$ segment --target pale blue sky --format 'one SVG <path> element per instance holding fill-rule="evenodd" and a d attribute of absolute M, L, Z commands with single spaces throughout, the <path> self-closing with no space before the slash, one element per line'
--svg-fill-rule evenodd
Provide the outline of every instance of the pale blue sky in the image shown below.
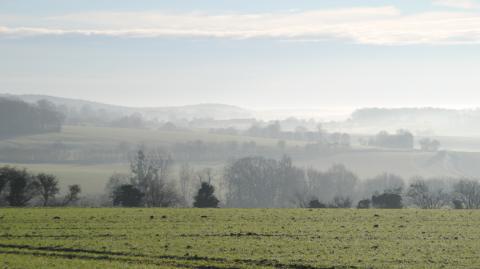
<path fill-rule="evenodd" d="M 427 106 L 476 107 L 480 98 L 480 1 L 460 0 L 403 0 L 399 1 L 295 0 L 182 1 L 70 0 L 48 0 L 44 1 L 0 0 L 0 92 L 46 94 L 134 106 L 162 106 L 201 103 L 225 103 L 253 108 L 304 108 L 386 106 Z"/>

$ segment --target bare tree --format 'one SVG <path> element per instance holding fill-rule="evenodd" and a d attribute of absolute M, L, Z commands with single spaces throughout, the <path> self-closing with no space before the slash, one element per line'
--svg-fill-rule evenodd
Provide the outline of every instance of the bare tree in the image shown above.
<path fill-rule="evenodd" d="M 58 194 L 59 190 L 58 185 L 58 181 L 54 175 L 52 175 L 41 173 L 36 176 L 37 180 L 39 186 L 38 187 L 39 192 L 43 201 L 43 206 L 47 206 L 52 199 L 54 199 L 56 194 Z"/>
<path fill-rule="evenodd" d="M 358 177 L 353 173 L 345 168 L 345 166 L 336 164 L 325 172 L 322 172 L 311 168 L 307 170 L 306 177 L 310 196 L 317 197 L 322 201 L 332 201 L 336 196 L 349 197 L 353 197 L 358 183 Z"/>
<path fill-rule="evenodd" d="M 380 193 L 386 190 L 390 192 L 394 191 L 397 192 L 402 192 L 405 187 L 405 183 L 404 179 L 396 175 L 387 173 L 383 173 L 373 178 L 367 179 L 362 182 L 361 187 L 361 193 L 362 197 L 369 197 L 376 193 Z"/>
<path fill-rule="evenodd" d="M 210 168 L 205 168 L 200 171 L 196 173 L 196 175 L 198 179 L 199 183 L 206 182 L 209 184 L 211 184 L 214 178 L 213 170 Z"/>
<path fill-rule="evenodd" d="M 173 162 L 170 156 L 160 151 L 152 151 L 147 154 L 145 154 L 143 149 L 139 149 L 135 157 L 131 162 L 132 182 L 145 196 L 144 199 L 147 206 L 154 207 L 161 207 L 172 206 L 180 201 L 179 197 L 172 182 L 167 182 L 172 164 Z"/>
<path fill-rule="evenodd" d="M 194 170 L 187 162 L 180 167 L 179 174 L 180 189 L 182 197 L 186 204 L 191 204 L 188 202 L 192 199 L 190 199 L 191 195 L 191 185 L 194 174 Z"/>
<path fill-rule="evenodd" d="M 480 183 L 476 180 L 469 180 L 465 179 L 461 180 L 454 185 L 454 195 L 457 201 L 463 204 L 463 207 L 467 209 L 480 209 Z"/>
<path fill-rule="evenodd" d="M 295 199 L 297 194 L 300 193 L 306 189 L 305 174 L 304 170 L 298 168 L 294 166 L 292 161 L 290 157 L 284 155 L 278 163 L 278 177 L 280 186 L 278 192 L 275 202 L 277 206 L 282 207 L 288 207 L 292 206 L 291 201 Z M 296 205 L 297 203 L 292 204 Z"/>
<path fill-rule="evenodd" d="M 433 140 L 429 138 L 424 138 L 419 141 L 419 143 L 422 151 L 431 151 L 433 152 L 438 151 L 441 145 L 439 141 L 434 139 Z"/>
<path fill-rule="evenodd" d="M 291 200 L 292 204 L 293 204 L 300 208 L 308 208 L 309 206 L 309 202 L 313 200 L 315 198 L 309 198 L 308 196 L 308 192 L 306 191 L 298 191 L 294 193 L 292 198 Z"/>
<path fill-rule="evenodd" d="M 277 171 L 278 165 L 277 161 L 270 159 L 266 159 L 262 157 L 247 157 L 235 161 L 226 167 L 224 176 L 227 183 L 228 192 L 227 197 L 227 205 L 233 207 L 275 207 L 275 198 L 279 187 L 279 183 Z"/>
<path fill-rule="evenodd" d="M 63 201 L 62 205 L 64 206 L 71 205 L 75 203 L 80 199 L 79 196 L 81 192 L 81 189 L 79 185 L 71 185 L 67 188 L 69 188 L 69 190 Z"/>
<path fill-rule="evenodd" d="M 348 197 L 336 196 L 328 207 L 335 208 L 351 208 L 352 206 L 352 202 L 351 198 Z"/>
<path fill-rule="evenodd" d="M 445 206 L 450 203 L 450 198 L 448 194 L 444 192 L 440 189 L 436 191 L 432 191 L 427 184 L 423 179 L 416 179 L 410 186 L 407 191 L 406 195 L 413 204 L 421 208 L 426 209 L 434 209 L 441 208 Z"/>

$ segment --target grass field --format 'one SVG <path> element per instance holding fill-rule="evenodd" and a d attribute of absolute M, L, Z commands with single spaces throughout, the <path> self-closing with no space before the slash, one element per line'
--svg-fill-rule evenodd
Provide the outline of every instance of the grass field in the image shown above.
<path fill-rule="evenodd" d="M 55 175 L 59 180 L 60 187 L 62 192 L 66 191 L 69 185 L 78 184 L 80 185 L 84 194 L 99 194 L 104 193 L 104 188 L 110 177 L 114 173 L 127 173 L 129 170 L 129 164 L 113 164 L 91 165 L 54 164 L 22 164 L 0 163 L 0 166 L 7 165 L 14 166 L 20 168 L 24 168 L 33 173 L 49 173 Z"/>
<path fill-rule="evenodd" d="M 100 145 L 98 146 L 115 145 L 126 142 L 133 145 L 144 144 L 151 146 L 173 145 L 171 144 L 200 140 L 207 142 L 226 142 L 235 141 L 239 143 L 253 141 L 258 145 L 267 146 L 277 146 L 278 139 L 251 137 L 230 135 L 216 134 L 198 130 L 196 131 L 165 131 L 145 129 L 112 128 L 108 127 L 70 126 L 65 126 L 62 131 L 63 132 L 23 136 L 0 141 L 0 145 L 15 145 L 21 147 L 27 147 L 43 145 L 48 145 L 59 140 L 64 144 L 76 146 L 89 145 Z M 288 141 L 287 146 L 304 145 L 306 142 L 298 141 Z"/>
<path fill-rule="evenodd" d="M 306 158 L 294 158 L 295 164 L 305 168 L 310 167 L 325 170 L 335 164 L 343 164 L 362 178 L 369 178 L 385 172 L 396 174 L 407 179 L 414 176 L 435 177 L 480 177 L 480 153 L 468 152 L 447 152 L 443 153 L 376 149 L 355 146 L 349 151 L 332 152 L 328 154 L 320 154 Z M 166 145 L 190 141 L 201 140 L 207 142 L 218 142 L 235 141 L 239 142 L 254 141 L 259 145 L 277 147 L 278 139 L 257 138 L 216 134 L 212 134 L 205 131 L 167 131 L 81 126 L 65 126 L 61 133 L 56 133 L 33 135 L 0 140 L 0 156 L 2 156 L 2 148 L 17 147 L 24 150 L 37 149 L 50 145 L 56 142 L 61 142 L 73 151 L 81 149 L 110 149 L 127 142 L 132 148 L 143 143 L 150 147 Z M 101 164 L 43 163 L 16 163 L 15 166 L 24 167 L 34 172 L 42 172 L 51 173 L 57 176 L 63 189 L 72 184 L 80 184 L 84 194 L 98 194 L 103 193 L 103 188 L 111 175 L 115 172 L 127 172 L 128 168 L 127 159 L 124 164 L 109 163 Z M 476 138 L 457 138 L 439 137 L 448 147 L 454 148 L 458 146 L 465 148 L 477 149 L 480 139 Z M 201 167 L 208 166 L 220 169 L 228 161 L 223 159 L 204 163 L 193 162 L 192 165 Z M 302 146 L 306 142 L 298 141 L 287 141 L 289 147 Z M 172 172 L 175 177 L 177 172 Z"/>
<path fill-rule="evenodd" d="M 480 263 L 480 211 L 426 210 L 338 210 L 276 209 L 66 209 L 0 209 L 0 268 L 230 268 L 476 268 Z"/>
<path fill-rule="evenodd" d="M 335 164 L 343 164 L 363 179 L 373 177 L 382 173 L 387 172 L 401 176 L 406 179 L 418 175 L 429 177 L 437 176 L 442 177 L 478 177 L 480 173 L 480 153 L 447 153 L 441 156 L 435 153 L 394 151 L 380 151 L 358 150 L 313 158 L 306 160 L 294 160 L 296 165 L 306 168 L 313 167 L 324 171 Z M 0 165 L 10 165 L 22 168 L 26 168 L 30 171 L 36 173 L 44 172 L 56 175 L 63 190 L 70 184 L 80 184 L 84 194 L 98 194 L 103 193 L 103 189 L 109 178 L 114 172 L 125 173 L 129 171 L 129 164 L 67 164 L 43 163 L 39 164 L 17 163 L 0 163 Z M 210 167 L 217 169 L 216 173 L 221 173 L 223 165 L 228 161 L 219 162 L 191 163 L 191 165 L 199 169 L 203 167 Z M 178 175 L 178 161 L 172 173 L 174 178 Z"/>
<path fill-rule="evenodd" d="M 33 173 L 49 173 L 55 175 L 58 179 L 62 194 L 67 189 L 69 185 L 78 184 L 81 186 L 83 194 L 91 194 L 95 195 L 100 194 L 104 194 L 104 188 L 112 174 L 117 173 L 122 173 L 126 174 L 130 173 L 130 166 L 128 163 L 110 164 L 88 164 L 84 165 L 80 164 L 32 164 L 10 163 L 0 163 L 0 166 L 13 166 L 21 169 L 24 168 Z M 209 162 L 207 163 L 198 163 L 192 164 L 193 168 L 200 170 L 203 168 L 210 167 L 218 170 L 226 163 Z M 174 164 L 173 168 L 171 172 L 171 176 L 173 180 L 177 179 L 178 175 L 179 164 Z"/>

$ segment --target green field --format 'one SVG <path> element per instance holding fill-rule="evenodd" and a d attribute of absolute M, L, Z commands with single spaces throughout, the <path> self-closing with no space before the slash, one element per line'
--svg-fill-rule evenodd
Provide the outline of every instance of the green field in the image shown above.
<path fill-rule="evenodd" d="M 310 167 L 325 170 L 335 164 L 342 164 L 362 178 L 370 178 L 386 172 L 396 174 L 407 179 L 414 176 L 435 177 L 480 177 L 480 153 L 472 152 L 431 152 L 409 151 L 367 148 L 354 145 L 351 150 L 332 151 L 306 157 L 298 156 L 293 156 L 295 164 L 304 168 Z M 274 139 L 214 134 L 199 130 L 193 131 L 161 131 L 157 130 L 78 126 L 65 126 L 61 133 L 54 133 L 24 136 L 8 139 L 0 140 L 0 157 L 4 148 L 14 147 L 21 149 L 28 155 L 30 150 L 37 152 L 43 148 L 60 141 L 72 152 L 88 149 L 100 149 L 111 150 L 125 142 L 133 149 L 140 144 L 144 144 L 150 147 L 173 145 L 177 143 L 199 140 L 206 142 L 222 142 L 235 141 L 239 143 L 253 141 L 258 145 L 269 147 L 277 147 L 278 140 Z M 100 163 L 64 162 L 20 162 L 12 165 L 26 168 L 35 173 L 42 172 L 51 173 L 57 176 L 63 190 L 70 184 L 80 184 L 84 194 L 102 194 L 105 184 L 114 172 L 128 172 L 128 160 L 123 160 L 122 164 L 104 162 Z M 465 138 L 439 137 L 450 149 L 455 147 L 477 149 L 480 143 L 478 138 Z M 222 167 L 228 160 L 223 159 L 204 162 L 193 161 L 191 165 L 199 167 L 212 167 L 218 169 L 217 173 L 221 175 Z M 302 147 L 306 142 L 298 141 L 287 141 L 287 146 L 291 149 L 297 146 Z M 173 180 L 177 176 L 177 172 L 173 170 L 172 174 Z M 179 160 L 175 160 L 177 165 L 181 164 Z"/>
<path fill-rule="evenodd" d="M 59 184 L 62 192 L 66 191 L 69 185 L 78 184 L 80 185 L 84 194 L 100 194 L 104 193 L 104 188 L 110 177 L 114 173 L 127 173 L 129 170 L 129 164 L 113 164 L 91 165 L 54 164 L 22 164 L 0 163 L 0 166 L 6 165 L 13 166 L 20 168 L 24 168 L 33 173 L 49 173 L 55 175 L 59 180 Z"/>
<path fill-rule="evenodd" d="M 206 142 L 228 142 L 235 141 L 239 143 L 254 141 L 258 146 L 276 147 L 279 139 L 259 138 L 214 134 L 203 131 L 164 131 L 145 129 L 111 128 L 107 127 L 72 126 L 65 126 L 61 133 L 52 133 L 22 136 L 13 138 L 0 140 L 0 156 L 3 148 L 14 147 L 26 150 L 37 149 L 50 145 L 56 142 L 61 142 L 72 150 L 80 150 L 89 148 L 110 150 L 122 143 L 127 143 L 133 148 L 143 144 L 151 148 L 159 146 L 170 146 L 176 143 L 189 142 L 199 140 Z M 44 172 L 53 174 L 58 177 L 62 190 L 65 190 L 68 185 L 77 184 L 81 185 L 84 194 L 100 194 L 104 192 L 104 187 L 110 176 L 115 172 L 122 173 L 128 172 L 129 168 L 128 159 L 122 163 L 82 164 L 62 163 L 18 163 L 0 162 L 0 165 L 11 165 L 21 168 L 25 168 L 34 173 Z M 227 161 L 223 160 L 218 162 L 192 163 L 195 167 L 220 167 Z M 304 145 L 302 141 L 288 141 L 288 146 Z"/>
<path fill-rule="evenodd" d="M 270 209 L 77 209 L 72 208 L 56 209 L 39 209 L 0 209 L 0 268 L 231 268 L 456 268 L 476 268 L 480 263 L 480 211 L 428 210 L 348 210 Z"/>
<path fill-rule="evenodd" d="M 171 131 L 165 131 L 146 129 L 137 129 L 81 126 L 65 126 L 60 133 L 50 133 L 34 135 L 22 136 L 10 139 L 0 140 L 0 146 L 5 145 L 15 145 L 21 147 L 28 147 L 44 145 L 48 145 L 54 142 L 60 141 L 65 144 L 74 146 L 97 145 L 102 147 L 109 146 L 114 146 L 120 143 L 129 143 L 133 145 L 144 144 L 151 146 L 162 146 L 185 142 L 200 140 L 207 142 L 226 142 L 235 141 L 239 143 L 253 141 L 258 145 L 267 146 L 277 146 L 278 139 L 252 137 L 219 134 L 215 134 L 200 130 L 192 131 L 187 130 Z M 299 141 L 288 141 L 287 145 L 292 146 L 305 144 L 305 142 Z"/>

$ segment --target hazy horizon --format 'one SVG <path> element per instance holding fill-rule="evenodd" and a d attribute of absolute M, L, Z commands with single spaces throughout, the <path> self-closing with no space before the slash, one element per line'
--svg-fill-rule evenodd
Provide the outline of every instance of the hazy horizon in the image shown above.
<path fill-rule="evenodd" d="M 102 104 L 116 106 L 131 108 L 147 108 L 170 107 L 177 107 L 201 105 L 222 105 L 233 106 L 249 110 L 261 111 L 265 112 L 274 111 L 296 112 L 299 113 L 303 111 L 322 110 L 336 112 L 352 112 L 358 109 L 370 108 L 391 109 L 410 109 L 420 108 L 418 109 L 426 108 L 441 109 L 464 110 L 472 110 L 479 109 L 480 105 L 465 106 L 457 105 L 445 105 L 441 106 L 431 105 L 423 105 L 411 106 L 407 105 L 389 106 L 365 106 L 361 105 L 355 106 L 299 106 L 260 106 L 238 105 L 234 103 L 208 102 L 203 102 L 181 103 L 173 105 L 161 105 L 160 103 L 156 105 L 142 106 L 130 105 L 127 103 L 116 103 L 107 101 L 105 102 L 98 99 L 94 99 L 82 98 L 74 96 L 56 95 L 38 93 L 24 92 L 26 93 L 6 92 L 0 92 L 0 95 L 23 96 L 45 96 L 65 99 L 69 99 Z"/>

